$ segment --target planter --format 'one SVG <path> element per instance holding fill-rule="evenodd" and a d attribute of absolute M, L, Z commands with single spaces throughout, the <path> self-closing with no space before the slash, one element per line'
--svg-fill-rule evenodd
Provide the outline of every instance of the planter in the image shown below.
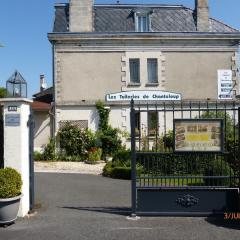
<path fill-rule="evenodd" d="M 9 224 L 13 222 L 17 219 L 17 215 L 18 213 L 20 201 L 21 200 L 22 194 L 16 197 L 11 198 L 3 199 L 0 198 L 0 225 Z"/>
<path fill-rule="evenodd" d="M 105 163 L 105 161 L 99 160 L 100 161 L 91 160 L 93 161 L 89 160 L 85 160 L 84 162 L 87 164 L 95 165 L 98 164 Z"/>
<path fill-rule="evenodd" d="M 112 161 L 113 157 L 111 156 L 106 156 L 106 161 L 108 162 Z"/>

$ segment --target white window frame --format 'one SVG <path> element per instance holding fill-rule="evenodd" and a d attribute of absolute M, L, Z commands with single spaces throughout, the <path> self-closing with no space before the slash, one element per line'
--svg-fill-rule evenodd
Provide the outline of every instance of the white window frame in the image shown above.
<path fill-rule="evenodd" d="M 125 86 L 121 87 L 123 91 L 136 90 L 154 90 L 158 89 L 160 90 L 164 90 L 164 88 L 162 85 L 162 80 L 164 79 L 162 75 L 162 72 L 164 68 L 162 67 L 162 63 L 163 57 L 162 52 L 151 52 L 146 51 L 142 52 L 126 52 L 124 57 L 122 61 L 124 62 L 123 65 L 124 65 L 122 69 L 125 73 L 123 76 L 122 81 L 125 82 Z M 130 72 L 129 59 L 139 58 L 140 62 L 140 84 L 132 84 L 131 81 L 130 76 Z M 147 61 L 149 58 L 152 59 L 154 58 L 157 59 L 158 69 L 157 74 L 158 72 L 158 82 L 156 83 L 150 83 L 148 82 L 148 78 Z"/>
<path fill-rule="evenodd" d="M 145 12 L 135 12 L 134 16 L 135 20 L 135 31 L 138 32 L 151 32 L 151 21 L 150 14 Z M 146 31 L 144 31 L 143 18 L 144 17 L 146 17 Z M 142 22 L 141 27 L 141 29 L 139 29 L 139 21 L 141 21 Z"/>

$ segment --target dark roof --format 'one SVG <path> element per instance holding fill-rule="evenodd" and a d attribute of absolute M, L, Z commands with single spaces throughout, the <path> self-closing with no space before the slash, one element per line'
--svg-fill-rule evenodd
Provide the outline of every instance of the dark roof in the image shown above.
<path fill-rule="evenodd" d="M 49 87 L 51 88 L 48 88 L 40 92 L 33 95 L 34 99 L 32 100 L 45 103 L 51 103 L 53 100 L 53 87 Z"/>
<path fill-rule="evenodd" d="M 134 11 L 138 9 L 142 9 L 146 8 L 151 10 L 151 30 L 154 32 L 196 32 L 195 11 L 180 5 L 130 5 L 112 4 L 114 5 L 94 5 L 94 26 L 95 32 L 135 32 L 134 15 Z M 55 4 L 56 10 L 55 19 L 53 32 L 68 32 L 69 18 L 69 4 Z M 221 22 L 214 19 L 210 18 L 210 32 L 237 32 L 239 31 Z"/>

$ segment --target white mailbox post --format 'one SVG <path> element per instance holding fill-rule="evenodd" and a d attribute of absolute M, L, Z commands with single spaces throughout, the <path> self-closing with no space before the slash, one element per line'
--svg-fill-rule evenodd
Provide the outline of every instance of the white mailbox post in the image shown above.
<path fill-rule="evenodd" d="M 22 192 L 23 196 L 20 203 L 20 207 L 18 215 L 20 217 L 24 217 L 29 212 L 30 208 L 30 181 L 29 170 L 30 166 L 29 151 L 29 146 L 30 142 L 29 137 L 29 120 L 31 100 L 24 98 L 7 98 L 3 99 L 0 99 L 0 101 L 4 106 L 3 114 L 4 124 L 4 167 L 10 167 L 15 169 L 21 174 L 23 182 Z"/>

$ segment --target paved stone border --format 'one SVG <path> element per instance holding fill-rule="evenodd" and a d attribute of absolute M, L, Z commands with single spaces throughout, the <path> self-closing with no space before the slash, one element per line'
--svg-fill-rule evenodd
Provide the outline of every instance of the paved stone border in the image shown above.
<path fill-rule="evenodd" d="M 35 172 L 39 172 L 58 173 L 69 173 L 84 174 L 101 175 L 102 173 L 102 171 L 106 163 L 92 164 L 87 164 L 83 162 L 35 162 L 34 167 L 35 165 Z"/>

